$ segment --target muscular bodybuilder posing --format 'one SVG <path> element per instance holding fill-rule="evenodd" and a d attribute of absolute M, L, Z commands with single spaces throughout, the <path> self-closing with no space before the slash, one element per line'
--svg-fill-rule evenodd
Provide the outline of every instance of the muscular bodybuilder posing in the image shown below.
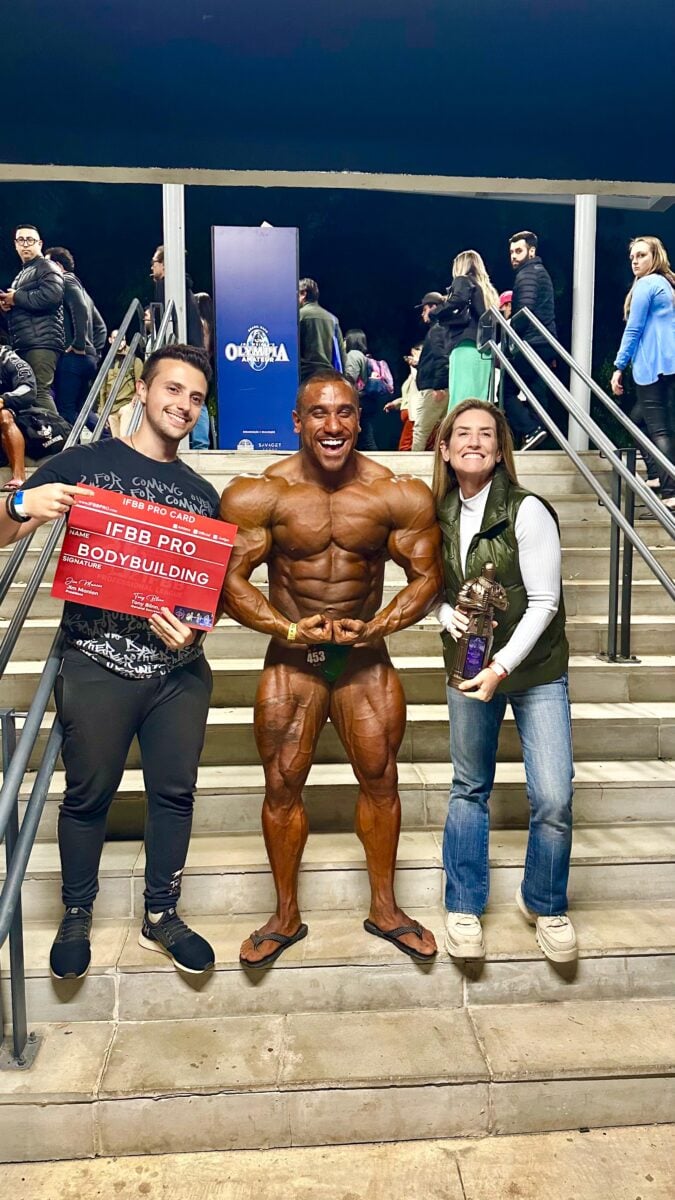
<path fill-rule="evenodd" d="M 428 959 L 437 952 L 433 935 L 406 916 L 396 903 L 393 884 L 400 823 L 400 802 L 397 789 L 397 754 L 405 727 L 405 702 L 402 688 L 388 655 L 383 638 L 414 623 L 430 609 L 441 588 L 439 537 L 431 493 L 422 481 L 398 477 L 354 450 L 359 430 L 359 395 L 341 375 L 329 370 L 312 376 L 300 389 L 293 418 L 303 446 L 299 452 L 268 468 L 261 477 L 239 477 L 223 491 L 220 515 L 240 528 L 223 592 L 224 609 L 240 623 L 271 636 L 255 703 L 255 737 L 264 768 L 266 787 L 262 816 L 263 830 L 278 897 L 277 912 L 241 946 L 241 961 L 248 966 L 265 966 L 306 933 L 297 901 L 298 872 L 309 826 L 301 797 L 321 730 L 329 717 L 344 745 L 359 784 L 355 827 L 364 847 L 372 891 L 367 931 L 387 938 L 413 958 Z M 385 561 L 390 558 L 404 568 L 409 582 L 381 613 Z M 268 564 L 269 601 L 248 581 L 254 568 Z"/>

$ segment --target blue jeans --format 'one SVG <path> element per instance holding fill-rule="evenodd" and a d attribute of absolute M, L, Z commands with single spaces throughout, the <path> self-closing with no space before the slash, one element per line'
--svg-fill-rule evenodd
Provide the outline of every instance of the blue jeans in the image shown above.
<path fill-rule="evenodd" d="M 60 415 L 72 425 L 81 411 L 97 372 L 96 359 L 87 355 L 79 355 L 72 352 L 62 354 L 56 371 L 55 382 L 55 402 Z M 96 423 L 96 415 L 92 414 L 86 423 L 92 430 Z"/>
<path fill-rule="evenodd" d="M 445 909 L 480 916 L 487 904 L 489 889 L 489 817 L 488 802 L 495 776 L 498 738 L 507 703 L 511 704 L 523 750 L 530 821 L 522 891 L 526 906 L 540 915 L 557 915 L 567 912 L 567 890 L 572 837 L 572 782 L 574 774 L 567 675 L 549 683 L 506 695 L 498 692 L 487 704 L 448 687 L 453 778 L 443 844 L 443 860 L 446 877 Z"/>
<path fill-rule="evenodd" d="M 204 403 L 197 421 L 190 435 L 190 448 L 194 450 L 205 449 L 209 449 L 210 443 L 210 435 L 209 412 L 206 405 Z"/>

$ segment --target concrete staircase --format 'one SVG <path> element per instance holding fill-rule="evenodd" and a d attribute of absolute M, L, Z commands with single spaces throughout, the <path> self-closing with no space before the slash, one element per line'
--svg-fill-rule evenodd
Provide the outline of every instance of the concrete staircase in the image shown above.
<path fill-rule="evenodd" d="M 325 730 L 305 794 L 312 829 L 301 874 L 301 903 L 311 933 L 265 974 L 246 973 L 238 966 L 239 943 L 272 911 L 274 895 L 259 827 L 262 780 L 251 731 L 252 703 L 265 640 L 225 620 L 207 643 L 216 683 L 200 772 L 192 846 L 185 876 L 182 910 L 216 947 L 217 969 L 200 986 L 181 978 L 163 958 L 136 945 L 143 886 L 143 783 L 135 747 L 111 817 L 95 916 L 92 972 L 82 984 L 52 982 L 47 971 L 48 951 L 61 909 L 55 819 L 64 776 L 56 773 L 24 887 L 30 1025 L 45 1037 L 31 1072 L 0 1072 L 0 1161 L 511 1133 L 672 1120 L 675 1091 L 675 616 L 666 595 L 637 559 L 632 647 L 640 662 L 618 665 L 598 661 L 606 630 L 609 521 L 563 455 L 534 452 L 518 463 L 523 483 L 552 500 L 561 516 L 577 774 L 571 902 L 582 954 L 576 968 L 555 968 L 544 960 L 512 900 L 522 870 L 527 818 L 523 768 L 512 720 L 505 721 L 492 806 L 492 891 L 486 920 L 487 962 L 462 970 L 442 952 L 433 966 L 418 966 L 362 930 L 369 892 L 362 851 L 352 831 L 355 785 L 334 730 Z M 443 937 L 441 837 L 451 777 L 438 626 L 430 620 L 391 638 L 390 649 L 408 696 L 408 726 L 400 757 L 403 824 L 396 881 L 400 902 Z M 0 703 L 27 707 L 58 621 L 58 606 L 43 586 L 0 687 Z M 220 489 L 236 470 L 259 471 L 270 456 L 190 455 L 190 462 Z M 641 526 L 672 575 L 675 548 L 652 522 Z M 381 455 L 388 464 L 428 478 L 429 456 Z M 31 550 L 1 616 L 6 622 L 38 551 Z M 389 564 L 385 589 L 394 591 L 402 574 Z M 3 998 L 8 1001 L 7 962 L 3 960 Z"/>

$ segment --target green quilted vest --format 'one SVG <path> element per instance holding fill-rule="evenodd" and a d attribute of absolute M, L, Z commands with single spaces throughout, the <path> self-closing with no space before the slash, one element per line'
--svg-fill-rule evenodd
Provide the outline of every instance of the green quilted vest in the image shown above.
<path fill-rule="evenodd" d="M 447 494 L 438 509 L 438 517 L 443 536 L 442 556 L 447 601 L 454 606 L 457 594 L 465 579 L 477 577 L 488 562 L 495 563 L 497 581 L 506 589 L 509 602 L 508 611 L 495 614 L 498 624 L 494 632 L 493 654 L 506 644 L 526 610 L 527 596 L 520 571 L 515 526 L 519 506 L 530 493 L 519 485 L 512 484 L 504 468 L 498 463 L 489 493 L 480 532 L 473 537 L 467 554 L 466 573 L 462 569 L 459 540 L 460 496 L 457 486 Z M 498 687 L 498 691 L 515 692 L 553 681 L 567 671 L 569 648 L 565 633 L 565 612 L 561 586 L 560 604 L 556 614 L 527 657 Z M 450 634 L 444 631 L 442 637 L 445 663 L 448 674 L 452 671 L 456 652 L 456 645 Z M 552 515 L 558 524 L 556 513 L 546 501 L 538 497 Z"/>

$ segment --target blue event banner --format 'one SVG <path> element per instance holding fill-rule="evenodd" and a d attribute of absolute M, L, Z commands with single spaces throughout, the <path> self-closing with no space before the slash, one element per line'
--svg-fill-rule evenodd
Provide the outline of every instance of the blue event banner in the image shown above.
<path fill-rule="evenodd" d="M 299 375 L 298 334 L 298 232 L 296 228 L 216 226 L 212 228 L 215 318 L 214 353 L 216 368 L 219 448 L 245 451 L 298 449 L 298 437 L 293 431 L 291 414 L 294 407 Z"/>

